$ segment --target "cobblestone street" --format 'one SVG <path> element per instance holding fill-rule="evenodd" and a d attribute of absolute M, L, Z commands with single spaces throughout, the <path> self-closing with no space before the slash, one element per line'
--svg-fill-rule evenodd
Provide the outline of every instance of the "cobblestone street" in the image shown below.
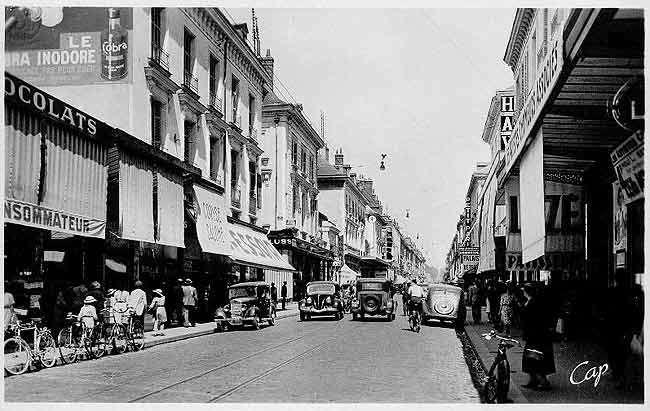
<path fill-rule="evenodd" d="M 406 317 L 400 316 L 393 322 L 372 318 L 362 322 L 353 321 L 348 314 L 341 322 L 325 319 L 302 322 L 295 317 L 282 320 L 274 327 L 267 327 L 257 332 L 251 329 L 238 330 L 223 334 L 213 334 L 153 347 L 140 352 L 130 353 L 5 378 L 5 399 L 10 402 L 29 401 L 49 401 L 114 402 L 117 398 L 124 402 L 448 402 L 477 403 L 480 399 L 473 386 L 456 333 L 452 328 L 425 326 L 419 334 L 409 331 Z"/>

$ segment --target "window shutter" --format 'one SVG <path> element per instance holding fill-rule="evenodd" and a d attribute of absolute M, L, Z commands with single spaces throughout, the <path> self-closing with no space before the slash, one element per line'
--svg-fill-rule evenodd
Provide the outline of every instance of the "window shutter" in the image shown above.
<path fill-rule="evenodd" d="M 218 144 L 218 140 L 215 138 L 211 138 L 210 141 L 210 177 L 213 181 L 217 179 L 217 166 Z"/>
<path fill-rule="evenodd" d="M 151 101 L 151 127 L 152 132 L 151 141 L 152 146 L 159 149 L 161 145 L 162 129 L 162 111 L 160 102 L 152 98 Z"/>

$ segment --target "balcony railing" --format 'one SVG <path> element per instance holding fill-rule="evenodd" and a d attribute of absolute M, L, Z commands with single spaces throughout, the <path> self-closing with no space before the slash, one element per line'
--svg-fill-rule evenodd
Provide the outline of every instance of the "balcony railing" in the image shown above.
<path fill-rule="evenodd" d="M 233 123 L 237 128 L 241 129 L 241 119 L 242 121 L 241 115 L 237 115 L 236 113 L 233 113 L 232 125 Z"/>
<path fill-rule="evenodd" d="M 209 100 L 209 106 L 219 112 L 222 112 L 223 107 L 223 103 L 222 99 L 217 96 L 216 93 L 210 93 Z"/>
<path fill-rule="evenodd" d="M 257 129 L 253 128 L 249 130 L 250 138 L 255 141 L 258 141 L 258 133 Z"/>
<path fill-rule="evenodd" d="M 151 49 L 151 60 L 158 64 L 160 66 L 167 71 L 169 71 L 169 54 L 165 52 L 159 44 L 153 44 L 152 42 Z"/>
<path fill-rule="evenodd" d="M 198 94 L 198 78 L 194 77 L 189 71 L 185 71 L 184 74 L 183 86 L 190 90 L 191 91 L 196 94 Z"/>
<path fill-rule="evenodd" d="M 253 215 L 256 215 L 257 211 L 257 200 L 255 195 L 251 193 L 250 197 L 249 206 L 249 213 Z"/>
<path fill-rule="evenodd" d="M 241 190 L 234 187 L 232 187 L 231 204 L 233 207 L 237 208 L 241 208 Z"/>

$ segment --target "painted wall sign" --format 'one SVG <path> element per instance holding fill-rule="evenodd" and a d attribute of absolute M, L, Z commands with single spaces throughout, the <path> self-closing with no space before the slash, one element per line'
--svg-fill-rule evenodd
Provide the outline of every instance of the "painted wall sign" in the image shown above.
<path fill-rule="evenodd" d="M 22 225 L 50 230 L 70 234 L 98 238 L 104 238 L 106 222 L 88 217 L 73 214 L 58 210 L 10 199 L 5 199 L 4 208 L 4 217 L 6 222 L 16 223 Z"/>
<path fill-rule="evenodd" d="M 71 106 L 43 91 L 14 76 L 9 73 L 5 73 L 5 99 L 37 110 L 46 116 L 54 120 L 74 127 L 91 136 L 108 136 L 112 134 L 112 130 L 109 126 L 93 117 Z"/>
<path fill-rule="evenodd" d="M 533 84 L 526 101 L 516 120 L 515 127 L 509 140 L 506 148 L 505 175 L 509 172 L 515 162 L 521 153 L 527 139 L 530 135 L 533 128 L 562 70 L 563 64 L 563 42 L 561 37 L 554 40 L 550 49 Z"/>
<path fill-rule="evenodd" d="M 644 197 L 644 145 L 642 132 L 637 132 L 628 138 L 611 153 L 611 157 L 615 172 L 625 195 L 625 205 L 631 202 Z"/>
<path fill-rule="evenodd" d="M 132 31 L 133 27 L 132 8 L 80 7 L 31 7 L 27 8 L 9 7 L 6 11 L 6 18 L 15 17 L 15 23 L 6 31 L 5 52 L 6 70 L 31 83 L 46 86 L 129 83 L 132 79 Z"/>

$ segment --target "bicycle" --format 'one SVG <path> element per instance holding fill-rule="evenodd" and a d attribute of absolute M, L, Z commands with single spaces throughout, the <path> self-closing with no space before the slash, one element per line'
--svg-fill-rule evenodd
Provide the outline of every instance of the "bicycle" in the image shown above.
<path fill-rule="evenodd" d="M 9 326 L 8 332 L 12 337 L 5 339 L 4 346 L 5 353 L 4 360 L 4 367 L 7 372 L 12 375 L 17 375 L 22 374 L 28 370 L 30 366 L 38 361 L 43 367 L 48 368 L 53 367 L 56 363 L 57 356 L 56 353 L 57 350 L 56 343 L 50 331 L 47 327 L 40 327 L 36 322 L 32 322 L 22 325 L 18 320 L 14 324 Z M 33 347 L 22 337 L 22 333 L 33 331 Z"/>
<path fill-rule="evenodd" d="M 133 351 L 138 351 L 144 349 L 144 329 L 143 325 L 140 320 L 136 318 L 135 313 L 132 308 L 130 308 L 124 311 L 119 311 L 119 313 L 128 315 L 128 320 L 125 325 L 126 335 L 130 346 Z"/>
<path fill-rule="evenodd" d="M 107 308 L 102 310 L 101 311 L 105 325 L 104 333 L 107 337 L 107 345 L 112 348 L 112 352 L 119 354 L 124 353 L 128 347 L 128 338 L 126 326 L 121 321 L 121 316 L 117 316 L 121 312 Z"/>
<path fill-rule="evenodd" d="M 510 384 L 510 367 L 507 355 L 507 350 L 514 347 L 515 345 L 521 347 L 521 343 L 517 340 L 500 336 L 494 330 L 489 333 L 482 334 L 482 337 L 489 341 L 494 337 L 500 340 L 495 358 L 488 372 L 484 386 L 484 395 L 486 403 L 506 403 Z"/>
<path fill-rule="evenodd" d="M 66 326 L 59 331 L 57 338 L 60 356 L 62 363 L 67 364 L 76 362 L 81 352 L 85 347 L 83 339 L 83 328 L 74 314 L 68 313 L 66 317 Z"/>
<path fill-rule="evenodd" d="M 421 329 L 421 321 L 420 314 L 419 310 L 415 307 L 409 307 L 409 325 L 412 331 L 419 333 Z M 408 304 L 409 306 L 412 304 Z"/>
<path fill-rule="evenodd" d="M 87 353 L 89 357 L 97 359 L 103 357 L 107 351 L 107 342 L 102 323 L 98 323 L 93 327 L 88 327 L 82 323 L 82 341 Z"/>

